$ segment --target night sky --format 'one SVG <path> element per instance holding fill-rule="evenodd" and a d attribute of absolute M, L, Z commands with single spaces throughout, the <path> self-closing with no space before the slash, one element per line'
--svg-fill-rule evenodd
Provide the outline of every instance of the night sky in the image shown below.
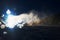
<path fill-rule="evenodd" d="M 35 10 L 40 12 L 49 13 L 59 13 L 60 11 L 60 1 L 56 0 L 7 0 L 3 1 L 5 0 L 0 0 L 0 10 L 2 14 L 4 10 L 5 11 L 8 9 L 15 11 L 16 11 L 17 15 L 18 14 L 30 11 L 31 10 Z M 17 10 L 14 10 L 15 9 Z"/>
<path fill-rule="evenodd" d="M 53 20 L 54 22 L 55 18 L 58 19 L 56 21 L 58 21 L 59 23 L 60 19 L 60 1 L 56 0 L 0 0 L 0 16 L 5 13 L 7 9 L 9 9 L 14 12 L 16 12 L 16 15 L 18 15 L 22 13 L 26 13 L 32 10 L 37 10 L 35 11 L 41 12 L 47 14 L 52 14 L 55 16 L 54 20 Z M 35 27 L 24 27 L 21 29 L 17 28 L 17 27 L 13 29 L 6 28 L 4 29 L 0 29 L 0 40 L 60 40 L 60 27 L 50 27 L 44 26 L 41 26 L 37 27 L 33 28 Z M 3 34 L 4 31 L 7 31 L 7 34 Z M 55 22 L 51 23 L 53 24 Z M 57 23 L 58 22 L 56 22 L 56 23 Z"/>

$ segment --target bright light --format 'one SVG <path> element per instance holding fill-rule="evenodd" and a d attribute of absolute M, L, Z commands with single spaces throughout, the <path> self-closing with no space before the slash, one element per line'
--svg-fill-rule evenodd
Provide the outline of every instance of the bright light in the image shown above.
<path fill-rule="evenodd" d="M 10 10 L 8 9 L 6 12 L 8 15 L 5 22 L 3 20 L 3 22 L 6 26 L 6 27 L 10 28 L 14 28 L 16 26 L 20 28 L 22 28 L 26 22 L 25 19 L 26 19 L 24 14 L 22 15 L 16 16 L 12 15 Z"/>
<path fill-rule="evenodd" d="M 11 11 L 9 9 L 5 12 L 8 14 L 11 14 Z"/>
<path fill-rule="evenodd" d="M 5 27 L 14 28 L 15 26 L 21 28 L 26 24 L 29 26 L 35 25 L 36 23 L 36 25 L 40 23 L 40 17 L 39 19 L 38 15 L 36 15 L 32 12 L 28 13 L 24 13 L 17 16 L 12 15 L 10 10 L 9 9 L 5 12 L 7 13 L 7 17 L 5 19 L 7 20 L 3 20 L 3 23 L 7 26 Z M 4 16 L 4 15 L 3 14 L 3 16 Z"/>
<path fill-rule="evenodd" d="M 7 21 L 6 26 L 10 28 L 14 28 L 16 24 L 17 25 L 20 21 L 20 23 L 24 20 L 18 20 L 18 17 L 17 16 L 9 15 L 8 16 L 8 17 L 6 21 L 6 23 Z M 22 26 L 22 25 L 23 24 L 19 25 Z M 20 26 L 20 28 L 21 28 L 21 27 Z"/>
<path fill-rule="evenodd" d="M 3 34 L 7 34 L 6 30 L 5 32 L 4 30 Z"/>
<path fill-rule="evenodd" d="M 10 28 L 14 28 L 16 26 L 20 28 L 22 28 L 23 27 L 25 23 L 24 19 L 22 19 L 22 18 L 18 16 L 8 15 L 8 17 L 6 21 L 6 26 Z M 23 21 L 24 21 L 24 22 L 23 23 Z"/>
<path fill-rule="evenodd" d="M 14 28 L 15 24 L 14 17 L 13 15 L 9 15 L 6 21 L 7 21 L 7 22 L 6 26 L 10 28 Z"/>
<path fill-rule="evenodd" d="M 11 16 L 11 11 L 9 9 L 5 12 L 9 15 L 8 16 L 6 20 L 6 26 L 10 28 L 14 28 L 15 25 L 13 24 L 15 24 L 13 18 L 14 20 L 14 16 L 12 14 Z"/>

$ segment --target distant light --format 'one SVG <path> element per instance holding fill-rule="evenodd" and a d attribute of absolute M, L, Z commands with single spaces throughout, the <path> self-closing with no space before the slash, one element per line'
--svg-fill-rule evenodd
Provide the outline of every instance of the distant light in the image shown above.
<path fill-rule="evenodd" d="M 1 26 L 1 29 L 4 29 L 5 27 L 5 25 L 3 23 Z"/>
<path fill-rule="evenodd" d="M 8 14 L 11 14 L 11 11 L 9 9 L 5 12 Z"/>
<path fill-rule="evenodd" d="M 4 30 L 3 34 L 7 34 L 6 30 L 5 32 Z"/>
<path fill-rule="evenodd" d="M 4 14 L 1 16 L 4 17 Z"/>

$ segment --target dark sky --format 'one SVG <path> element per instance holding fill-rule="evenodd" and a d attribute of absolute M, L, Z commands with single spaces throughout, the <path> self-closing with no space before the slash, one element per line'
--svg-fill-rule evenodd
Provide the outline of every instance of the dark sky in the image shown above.
<path fill-rule="evenodd" d="M 16 10 L 14 11 L 18 13 L 16 14 L 27 12 L 31 10 L 36 10 L 42 12 L 46 12 L 59 13 L 60 9 L 60 1 L 56 0 L 0 0 L 0 12 L 3 13 L 2 11 L 9 9 L 13 10 L 13 12 L 15 8 Z"/>

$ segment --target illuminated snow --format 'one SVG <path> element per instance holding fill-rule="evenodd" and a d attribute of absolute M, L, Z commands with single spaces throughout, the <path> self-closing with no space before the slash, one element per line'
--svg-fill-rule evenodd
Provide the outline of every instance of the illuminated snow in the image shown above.
<path fill-rule="evenodd" d="M 10 28 L 14 28 L 16 24 L 16 25 L 19 26 L 20 29 L 23 25 L 26 22 L 22 23 L 23 20 L 21 18 L 19 18 L 19 16 L 13 16 L 13 15 L 9 15 L 6 21 L 7 23 L 6 26 Z M 18 24 L 18 23 L 21 23 L 21 24 Z M 20 25 L 20 26 L 19 26 Z"/>
<path fill-rule="evenodd" d="M 6 21 L 7 22 L 4 22 L 6 26 L 6 27 L 13 28 L 16 26 L 17 27 L 22 28 L 25 24 L 32 25 L 33 23 L 37 24 L 41 21 L 40 20 L 37 16 L 32 13 L 28 14 L 22 13 L 24 14 L 17 15 L 19 16 L 13 16 L 15 15 L 8 14 Z M 8 11 L 8 13 L 9 13 L 9 12 Z"/>

